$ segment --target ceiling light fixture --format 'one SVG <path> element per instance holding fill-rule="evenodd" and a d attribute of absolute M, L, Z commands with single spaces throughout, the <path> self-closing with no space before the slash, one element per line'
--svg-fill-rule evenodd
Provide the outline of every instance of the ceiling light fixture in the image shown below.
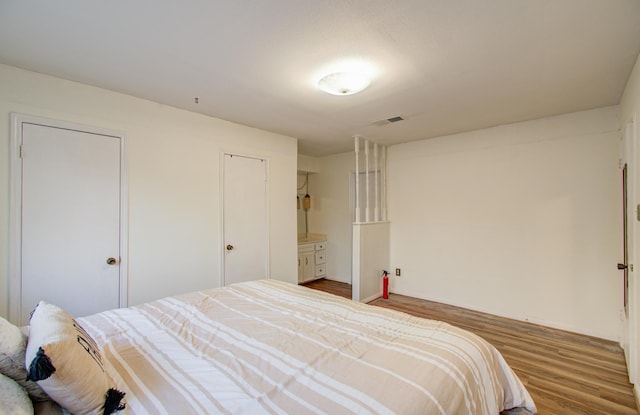
<path fill-rule="evenodd" d="M 371 81 L 370 77 L 365 74 L 357 72 L 334 72 L 322 77 L 318 82 L 318 87 L 329 94 L 338 95 L 351 95 L 360 92 L 369 86 Z"/>

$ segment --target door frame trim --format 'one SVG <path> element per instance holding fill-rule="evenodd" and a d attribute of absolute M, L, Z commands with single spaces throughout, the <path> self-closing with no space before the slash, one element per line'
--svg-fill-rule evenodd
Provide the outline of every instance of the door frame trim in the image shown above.
<path fill-rule="evenodd" d="M 219 248 L 220 257 L 219 266 L 219 287 L 225 286 L 225 267 L 226 263 L 225 246 L 225 232 L 224 221 L 225 217 L 224 206 L 224 201 L 225 190 L 224 186 L 225 174 L 225 156 L 228 155 L 263 160 L 265 163 L 265 202 L 266 210 L 265 214 L 266 228 L 266 261 L 265 266 L 267 279 L 271 279 L 270 270 L 270 233 L 271 229 L 270 196 L 270 189 L 269 185 L 270 181 L 270 161 L 268 157 L 252 154 L 233 151 L 222 150 L 220 153 L 220 165 L 219 184 L 220 192 L 219 207 L 220 211 L 219 222 L 220 229 Z"/>
<path fill-rule="evenodd" d="M 637 252 L 640 247 L 640 228 L 638 223 L 639 207 L 638 203 L 639 173 L 638 164 L 640 160 L 640 135 L 638 135 L 638 116 L 634 113 L 626 120 L 621 123 L 622 140 L 621 151 L 621 167 L 627 164 L 627 212 L 628 220 L 627 229 L 630 248 L 628 262 L 630 266 L 636 267 L 638 258 Z M 630 382 L 637 384 L 639 374 L 637 372 L 639 355 L 638 349 L 640 318 L 640 285 L 638 281 L 637 274 L 640 270 L 628 269 L 628 315 L 622 313 L 623 323 L 621 345 L 624 351 Z M 637 386 L 636 388 L 636 400 L 638 397 Z"/>
<path fill-rule="evenodd" d="M 8 312 L 9 320 L 15 324 L 20 320 L 22 304 L 21 256 L 22 188 L 22 166 L 20 152 L 22 141 L 23 124 L 34 124 L 49 127 L 110 136 L 118 138 L 120 142 L 120 234 L 119 297 L 119 307 L 128 307 L 128 186 L 128 176 L 126 166 L 126 137 L 123 132 L 97 127 L 17 113 L 10 113 L 10 154 L 9 159 L 10 167 L 9 212 L 9 239 Z"/>

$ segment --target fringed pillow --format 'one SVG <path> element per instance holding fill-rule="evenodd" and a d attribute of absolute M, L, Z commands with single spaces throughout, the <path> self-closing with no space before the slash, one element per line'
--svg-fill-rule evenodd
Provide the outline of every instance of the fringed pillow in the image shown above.
<path fill-rule="evenodd" d="M 4 375 L 0 374 L 0 415 L 33 415 L 34 411 L 31 401 L 26 391 L 17 383 L 12 379 Z"/>
<path fill-rule="evenodd" d="M 27 373 L 25 367 L 25 352 L 27 341 L 27 337 L 20 329 L 0 316 L 0 373 L 14 380 L 27 391 L 32 400 L 37 401 L 44 401 L 50 399 L 42 389 L 34 382 L 27 380 Z"/>
<path fill-rule="evenodd" d="M 103 357 L 96 343 L 80 325 L 65 311 L 54 305 L 41 301 L 33 312 L 30 322 L 30 329 L 25 358 L 28 379 L 37 382 L 51 398 L 75 415 L 90 414 L 108 415 L 125 408 L 124 397 L 125 393 L 118 390 L 105 371 Z"/>

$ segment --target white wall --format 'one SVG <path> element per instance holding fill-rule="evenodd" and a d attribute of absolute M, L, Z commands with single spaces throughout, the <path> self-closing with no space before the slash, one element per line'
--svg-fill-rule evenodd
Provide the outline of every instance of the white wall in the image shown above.
<path fill-rule="evenodd" d="M 388 148 L 388 198 L 391 227 L 391 271 L 398 266 L 402 269 L 402 277 L 391 276 L 391 291 L 612 339 L 619 339 L 621 331 L 622 287 L 621 273 L 614 267 L 621 259 L 621 174 L 618 168 L 620 127 L 619 107 L 615 106 L 394 146 Z M 351 226 L 349 199 L 349 177 L 354 169 L 354 152 L 318 158 L 321 172 L 310 176 L 314 203 L 309 215 L 311 232 L 328 234 L 327 276 L 338 281 L 351 282 Z"/>
<path fill-rule="evenodd" d="M 616 106 L 393 146 L 388 149 L 388 198 L 391 227 L 390 268 L 402 268 L 402 277 L 391 276 L 391 291 L 610 339 L 619 339 L 621 331 L 622 277 L 615 264 L 621 261 L 621 173 L 618 167 L 619 147 L 619 108 Z"/>
<path fill-rule="evenodd" d="M 640 333 L 640 282 L 638 278 L 638 263 L 634 267 L 637 271 L 629 273 L 629 296 L 630 314 L 626 331 L 629 336 L 628 350 L 626 350 L 627 359 L 630 374 L 635 377 L 636 386 L 635 391 L 637 401 L 640 402 L 640 387 L 637 380 L 640 375 L 639 337 Z M 625 127 L 627 123 L 632 122 L 635 130 L 636 150 L 634 155 L 636 166 L 635 186 L 636 197 L 640 196 L 640 177 L 638 177 L 640 156 L 640 55 L 629 79 L 620 103 L 621 121 L 621 128 Z M 636 239 L 640 234 L 640 224 L 632 218 L 635 228 Z M 635 259 L 640 257 L 639 247 L 634 247 Z M 640 204 L 640 198 L 629 202 L 634 207 Z"/>
<path fill-rule="evenodd" d="M 319 162 L 318 158 L 310 156 L 302 155 L 298 155 L 297 167 L 299 172 L 303 172 L 316 173 L 320 171 Z"/>
<path fill-rule="evenodd" d="M 389 254 L 390 250 L 389 241 L 389 222 L 371 222 L 367 223 L 359 223 L 353 225 L 353 241 L 352 248 L 353 256 L 352 279 L 353 283 L 352 288 L 352 299 L 358 301 L 365 302 L 369 302 L 383 295 L 383 281 L 382 276 L 384 271 L 389 269 Z"/>
<path fill-rule="evenodd" d="M 634 68 L 627 83 L 623 96 L 620 103 L 621 120 L 623 123 L 631 119 L 635 115 L 640 117 L 640 56 L 639 54 Z"/>
<path fill-rule="evenodd" d="M 271 277 L 297 283 L 295 206 L 292 202 L 295 193 L 297 162 L 297 141 L 293 138 L 247 127 L 125 95 L 7 66 L 0 65 L 0 169 L 0 297 L 0 315 L 7 316 L 8 280 L 9 135 L 9 112 L 15 112 L 100 127 L 125 132 L 127 140 L 129 187 L 129 304 L 136 304 L 168 295 L 220 285 L 220 155 L 223 150 L 263 157 L 269 160 L 270 257 Z"/>
<path fill-rule="evenodd" d="M 319 173 L 310 175 L 310 190 L 313 197 L 312 208 L 309 212 L 309 220 L 310 232 L 327 234 L 327 257 L 326 270 L 328 279 L 344 282 L 351 283 L 352 263 L 352 227 L 353 219 L 350 212 L 349 197 L 349 182 L 355 168 L 355 152 L 350 152 L 317 158 L 319 165 Z"/>

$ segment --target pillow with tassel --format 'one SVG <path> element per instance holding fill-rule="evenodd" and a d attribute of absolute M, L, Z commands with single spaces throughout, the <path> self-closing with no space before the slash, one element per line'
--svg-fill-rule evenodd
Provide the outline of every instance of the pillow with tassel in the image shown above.
<path fill-rule="evenodd" d="M 105 370 L 105 362 L 101 352 L 94 340 L 89 335 L 65 310 L 41 300 L 30 318 L 30 329 L 25 356 L 25 363 L 28 379 L 36 382 L 55 401 L 75 415 L 91 414 L 108 415 L 125 409 L 124 392 L 118 390 L 115 384 Z"/>

